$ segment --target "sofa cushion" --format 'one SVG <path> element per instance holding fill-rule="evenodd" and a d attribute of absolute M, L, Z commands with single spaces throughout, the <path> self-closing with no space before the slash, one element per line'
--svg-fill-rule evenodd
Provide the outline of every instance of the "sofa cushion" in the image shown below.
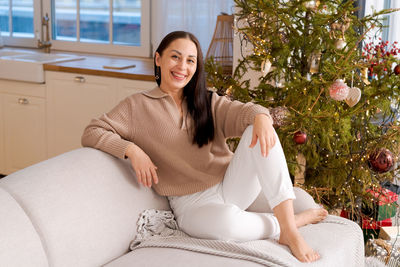
<path fill-rule="evenodd" d="M 259 254 L 259 249 L 276 259 L 276 262 L 281 262 L 279 266 L 286 266 L 332 267 L 342 266 L 351 267 L 360 267 L 364 265 L 364 255 L 363 238 L 361 229 L 356 223 L 340 217 L 330 215 L 326 220 L 317 224 L 311 224 L 300 228 L 300 232 L 310 246 L 320 253 L 321 259 L 315 262 L 306 264 L 299 262 L 291 253 L 287 246 L 279 245 L 276 241 L 270 240 L 266 240 L 262 245 L 260 241 L 252 242 L 247 242 L 237 245 L 243 247 L 243 254 L 237 252 L 236 246 L 217 244 L 203 240 L 205 242 L 200 242 L 177 238 L 170 237 L 157 240 L 153 238 L 142 241 L 129 256 L 131 259 L 131 266 L 138 266 L 136 260 L 142 262 L 142 254 L 149 248 L 157 248 L 162 249 L 167 248 L 181 248 L 182 253 L 180 257 L 187 257 L 187 251 L 198 251 L 208 253 L 219 255 L 228 255 L 232 254 L 233 257 L 251 255 L 255 256 Z M 124 259 L 127 255 L 116 261 L 114 267 L 121 263 L 125 264 L 128 259 Z M 146 257 L 150 258 L 159 256 L 157 249 L 157 254 L 148 253 Z M 278 266 L 272 261 L 266 260 L 268 266 Z M 150 262 L 160 263 L 160 259 L 149 259 Z M 175 265 L 158 265 L 161 266 L 177 266 Z M 206 264 L 198 266 L 209 266 Z M 134 255 L 138 253 L 138 258 Z M 146 266 L 154 266 L 152 265 L 143 265 Z"/>
<path fill-rule="evenodd" d="M 137 266 L 156 267 L 164 266 L 183 267 L 226 267 L 260 267 L 264 265 L 244 260 L 236 259 L 206 254 L 171 248 L 142 248 L 129 253 L 103 266 L 106 267 L 133 267 Z"/>
<path fill-rule="evenodd" d="M 148 208 L 169 209 L 167 198 L 158 196 L 150 189 L 139 186 L 129 162 L 118 159 L 98 150 L 87 148 L 83 148 L 69 152 L 14 173 L 0 180 L 0 186 L 12 195 L 26 212 L 37 230 L 43 243 L 51 267 L 62 267 L 99 266 L 126 253 L 136 232 L 136 222 L 141 211 Z"/>
<path fill-rule="evenodd" d="M 24 211 L 9 193 L 5 192 L 0 186 L 0 201 L 1 205 L 0 212 L 0 266 L 19 266 L 42 267 L 48 266 L 47 258 L 40 239 L 30 219 Z"/>

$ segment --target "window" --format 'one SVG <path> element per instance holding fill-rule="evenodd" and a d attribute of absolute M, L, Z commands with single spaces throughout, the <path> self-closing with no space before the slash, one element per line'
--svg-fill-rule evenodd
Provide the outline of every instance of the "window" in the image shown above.
<path fill-rule="evenodd" d="M 194 33 L 200 42 L 205 55 L 214 32 L 217 16 L 222 12 L 232 14 L 234 0 L 92 0 L 0 0 L 0 27 L 4 45 L 28 47 L 37 47 L 38 39 L 46 40 L 46 27 L 42 27 L 42 18 L 47 15 L 49 19 L 49 34 L 52 44 L 52 49 L 67 51 L 109 54 L 114 55 L 152 57 L 151 44 L 155 49 L 163 37 L 172 30 L 184 30 Z M 150 39 L 150 30 L 153 34 Z M 152 7 L 150 11 L 150 1 Z M 150 24 L 150 14 L 152 18 Z"/>
<path fill-rule="evenodd" d="M 46 13 L 53 14 L 52 25 L 52 30 L 53 48 L 59 50 L 112 54 L 136 56 L 150 56 L 150 4 L 148 0 L 115 0 L 111 1 L 107 0 L 53 0 L 53 5 L 45 7 Z"/>
<path fill-rule="evenodd" d="M 40 0 L 0 0 L 0 27 L 5 45 L 12 45 L 36 47 L 38 38 L 46 36 L 46 28 L 42 26 L 40 13 L 48 16 L 51 22 L 48 29 L 52 44 L 52 49 L 60 50 L 137 56 L 150 56 L 150 0 L 43 0 L 43 10 L 40 10 Z"/>
<path fill-rule="evenodd" d="M 40 4 L 39 1 L 33 0 L 15 0 L 11 1 L 7 0 L 0 0 L 0 28 L 1 36 L 4 40 L 4 43 L 7 45 L 34 46 L 34 34 L 39 25 L 38 17 Z"/>

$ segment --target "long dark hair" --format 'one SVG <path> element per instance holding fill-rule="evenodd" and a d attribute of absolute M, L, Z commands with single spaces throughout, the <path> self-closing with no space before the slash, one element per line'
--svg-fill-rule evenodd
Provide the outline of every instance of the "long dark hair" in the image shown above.
<path fill-rule="evenodd" d="M 177 39 L 189 39 L 196 45 L 197 51 L 197 68 L 192 78 L 183 90 L 183 97 L 186 97 L 188 113 L 189 113 L 193 120 L 193 143 L 196 143 L 200 147 L 207 144 L 214 139 L 214 125 L 211 108 L 211 95 L 212 93 L 207 90 L 204 68 L 203 56 L 198 39 L 191 33 L 183 31 L 174 31 L 165 36 L 156 50 L 161 57 L 163 52 L 170 44 L 172 42 Z M 161 67 L 156 66 L 155 55 L 154 57 L 154 70 L 157 84 L 160 86 L 161 82 Z"/>

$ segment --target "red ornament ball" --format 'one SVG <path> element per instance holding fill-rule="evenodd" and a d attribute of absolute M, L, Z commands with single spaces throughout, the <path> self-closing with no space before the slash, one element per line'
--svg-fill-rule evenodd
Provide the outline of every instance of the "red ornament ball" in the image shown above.
<path fill-rule="evenodd" d="M 400 65 L 398 65 L 394 68 L 394 72 L 397 76 L 398 75 L 400 74 Z"/>
<path fill-rule="evenodd" d="M 301 131 L 298 131 L 294 134 L 293 139 L 296 144 L 304 144 L 307 140 L 307 135 L 306 133 Z"/>
<path fill-rule="evenodd" d="M 342 80 L 341 79 L 337 79 L 330 87 L 329 89 L 329 93 L 332 99 L 339 101 L 342 101 L 346 99 L 349 93 L 349 88 L 346 83 Z"/>
<path fill-rule="evenodd" d="M 387 149 L 386 148 L 382 148 L 375 151 L 369 155 L 369 159 L 368 161 L 371 169 L 379 173 L 383 173 L 388 171 L 393 167 L 394 161 L 392 153 Z"/>

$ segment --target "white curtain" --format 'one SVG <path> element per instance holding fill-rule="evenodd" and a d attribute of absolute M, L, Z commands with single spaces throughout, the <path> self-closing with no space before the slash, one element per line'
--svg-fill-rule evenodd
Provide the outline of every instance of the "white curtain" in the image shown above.
<path fill-rule="evenodd" d="M 392 43 L 395 41 L 399 42 L 400 44 L 400 27 L 399 29 L 400 21 L 400 11 L 398 11 L 390 15 L 390 19 L 389 38 L 389 42 Z M 400 0 L 392 0 L 391 7 L 394 8 L 400 8 Z"/>
<path fill-rule="evenodd" d="M 222 12 L 232 15 L 234 3 L 234 0 L 152 0 L 152 39 L 153 53 L 157 48 L 163 37 L 170 32 L 178 30 L 183 30 L 193 33 L 199 40 L 204 57 L 206 54 L 215 29 L 217 16 Z"/>
<path fill-rule="evenodd" d="M 373 9 L 377 11 L 379 11 L 385 8 L 400 8 L 400 0 L 366 0 L 365 7 L 365 15 L 367 15 L 371 14 Z M 394 12 L 389 15 L 389 28 L 387 29 L 388 33 L 387 35 L 389 43 L 391 44 L 395 41 L 400 42 L 400 28 L 397 26 L 400 25 L 400 11 L 396 11 L 398 12 Z"/>

